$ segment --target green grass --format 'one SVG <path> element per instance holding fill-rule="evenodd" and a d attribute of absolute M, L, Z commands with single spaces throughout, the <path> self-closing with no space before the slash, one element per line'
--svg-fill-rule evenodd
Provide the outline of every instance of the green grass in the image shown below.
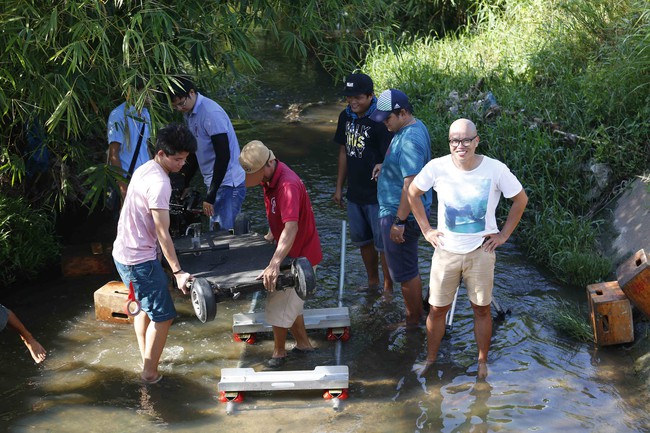
<path fill-rule="evenodd" d="M 592 342 L 594 338 L 593 330 L 586 314 L 578 304 L 561 301 L 549 314 L 549 319 L 558 332 L 580 342 Z"/>

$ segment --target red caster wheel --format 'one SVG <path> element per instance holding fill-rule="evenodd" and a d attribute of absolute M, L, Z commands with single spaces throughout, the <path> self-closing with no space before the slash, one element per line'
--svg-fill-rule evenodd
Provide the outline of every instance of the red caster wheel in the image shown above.
<path fill-rule="evenodd" d="M 241 392 L 225 391 L 220 391 L 219 401 L 224 403 L 228 402 L 232 402 L 239 403 L 243 402 L 243 393 Z"/>
<path fill-rule="evenodd" d="M 340 390 L 331 390 L 325 391 L 324 395 L 323 393 L 323 398 L 330 400 L 331 399 L 336 399 L 343 400 L 349 398 L 348 389 L 342 389 Z"/>
<path fill-rule="evenodd" d="M 255 343 L 256 341 L 256 335 L 255 333 L 247 334 L 239 334 L 235 333 L 234 332 L 233 337 L 236 342 L 244 342 L 251 345 Z"/>
<path fill-rule="evenodd" d="M 327 341 L 333 341 L 340 340 L 343 342 L 347 342 L 350 338 L 350 327 L 344 327 L 342 328 L 329 328 L 327 332 Z"/>

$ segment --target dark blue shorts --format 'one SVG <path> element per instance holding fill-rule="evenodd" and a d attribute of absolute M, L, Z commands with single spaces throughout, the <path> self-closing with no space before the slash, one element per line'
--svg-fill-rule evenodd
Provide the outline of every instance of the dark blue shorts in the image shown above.
<path fill-rule="evenodd" d="M 160 261 L 154 260 L 135 265 L 124 265 L 114 260 L 117 269 L 124 284 L 128 289 L 130 281 L 132 282 L 136 299 L 141 303 L 141 308 L 149 317 L 154 322 L 162 322 L 173 319 L 177 316 L 172 297 L 168 288 L 169 280 L 162 267 Z"/>
<path fill-rule="evenodd" d="M 379 204 L 369 204 L 361 205 L 351 202 L 347 202 L 347 212 L 349 224 L 351 242 L 356 246 L 361 247 L 373 243 L 376 251 L 383 252 L 383 245 L 379 223 Z"/>
<path fill-rule="evenodd" d="M 399 283 L 408 281 L 419 275 L 418 258 L 418 242 L 421 232 L 417 223 L 415 220 L 407 220 L 405 225 L 404 236 L 405 242 L 400 244 L 393 242 L 390 238 L 390 231 L 394 220 L 394 216 L 387 216 L 379 219 L 384 248 L 385 255 L 392 280 Z"/>

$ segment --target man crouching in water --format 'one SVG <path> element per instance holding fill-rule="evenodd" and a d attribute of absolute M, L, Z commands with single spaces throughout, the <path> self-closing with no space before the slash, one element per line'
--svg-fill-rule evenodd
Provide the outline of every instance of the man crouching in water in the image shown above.
<path fill-rule="evenodd" d="M 170 220 L 169 205 L 172 190 L 169 174 L 177 172 L 183 167 L 188 156 L 197 150 L 196 139 L 185 125 L 171 123 L 157 132 L 155 157 L 141 166 L 133 173 L 120 215 L 112 255 L 121 279 L 128 288 L 132 285 L 135 296 L 143 309 L 134 317 L 134 327 L 143 362 L 142 381 L 148 384 L 158 383 L 163 377 L 158 372 L 158 365 L 172 321 L 177 315 L 168 286 L 169 281 L 158 258 L 158 244 L 172 271 L 178 288 L 186 293 L 185 285 L 191 275 L 181 269 L 169 231 Z"/>

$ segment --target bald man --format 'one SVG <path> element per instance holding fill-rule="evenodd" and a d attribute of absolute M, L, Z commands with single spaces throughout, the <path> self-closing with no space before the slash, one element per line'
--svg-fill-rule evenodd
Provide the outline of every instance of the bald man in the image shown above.
<path fill-rule="evenodd" d="M 492 321 L 490 309 L 494 277 L 495 249 L 506 242 L 517 226 L 528 202 L 527 196 L 521 184 L 504 164 L 494 159 L 475 153 L 480 141 L 475 124 L 467 119 L 458 119 L 450 126 L 449 135 L 450 154 L 431 160 L 414 179 L 408 189 L 408 202 L 425 239 L 435 248 L 431 264 L 429 302 L 431 306 L 427 319 L 427 366 L 436 361 L 440 344 L 445 332 L 445 317 L 451 306 L 456 289 L 462 279 L 467 290 L 474 316 L 474 333 L 478 348 L 477 378 L 486 379 L 488 372 L 487 363 L 492 331 Z M 420 196 L 432 188 L 436 190 L 438 199 L 438 227 L 430 227 Z M 495 210 L 502 194 L 513 201 L 505 223 L 499 231 L 495 215 Z"/>

